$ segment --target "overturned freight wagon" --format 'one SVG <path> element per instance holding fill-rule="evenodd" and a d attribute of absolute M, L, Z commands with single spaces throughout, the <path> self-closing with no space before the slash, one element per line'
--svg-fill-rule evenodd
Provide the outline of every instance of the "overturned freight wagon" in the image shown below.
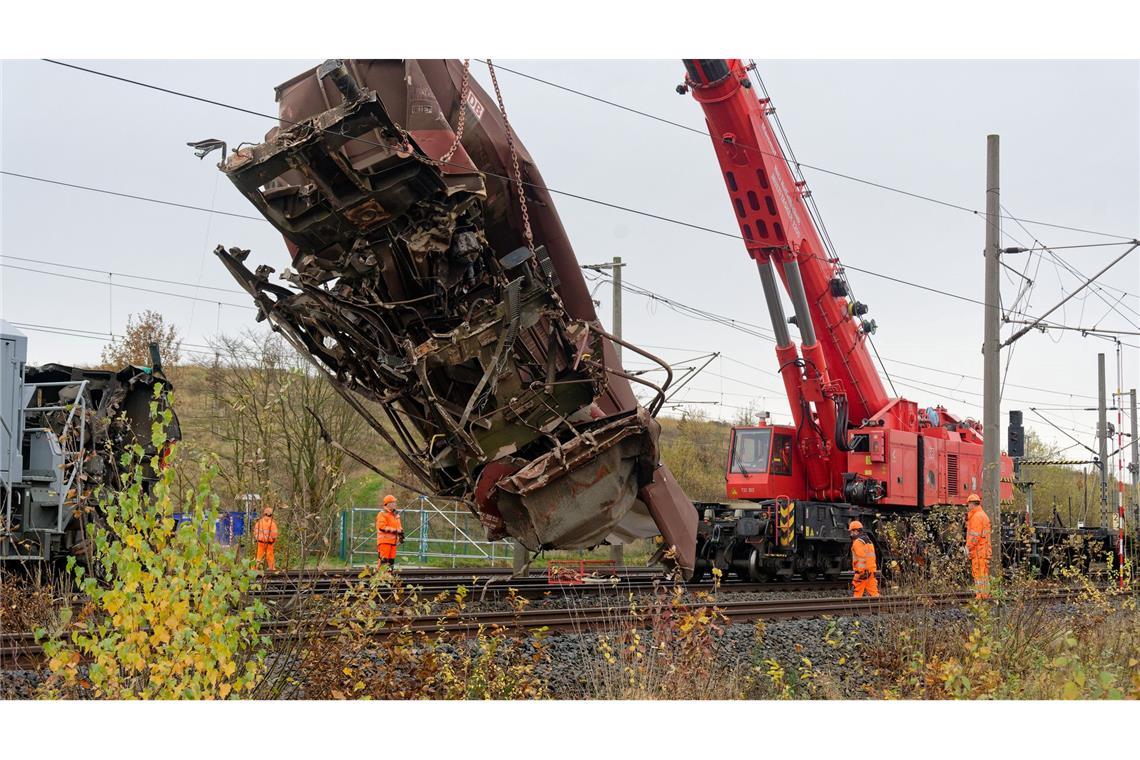
<path fill-rule="evenodd" d="M 117 370 L 86 369 L 56 364 L 27 366 L 27 336 L 9 323 L 0 319 L 0 470 L 0 562 L 33 562 L 89 554 L 90 542 L 85 532 L 87 524 L 103 522 L 99 499 L 122 488 L 119 469 L 123 457 L 136 443 L 142 446 L 146 456 L 165 455 L 170 445 L 182 437 L 175 411 L 164 428 L 165 444 L 160 450 L 152 439 L 151 403 L 168 410 L 171 386 L 157 362 L 151 367 L 127 366 Z"/>
<path fill-rule="evenodd" d="M 661 534 L 686 570 L 693 566 L 697 513 L 659 457 L 657 413 L 665 391 L 622 370 L 611 337 L 602 327 L 554 204 L 528 152 L 510 131 L 502 112 L 456 60 L 329 61 L 276 88 L 281 121 L 262 144 L 237 148 L 220 166 L 237 187 L 284 236 L 292 260 L 278 282 L 270 282 L 274 267 L 246 267 L 247 250 L 218 248 L 219 258 L 258 304 L 259 314 L 316 364 L 394 450 L 422 489 L 463 500 L 478 514 L 491 539 L 511 536 L 532 551 L 548 548 L 581 548 Z M 639 405 L 629 381 L 646 385 L 656 394 L 646 407 Z M 622 342 L 631 351 L 654 357 Z"/>

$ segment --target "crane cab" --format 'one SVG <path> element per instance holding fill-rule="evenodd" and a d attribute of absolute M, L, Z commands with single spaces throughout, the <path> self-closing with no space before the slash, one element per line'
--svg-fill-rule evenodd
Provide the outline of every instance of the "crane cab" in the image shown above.
<path fill-rule="evenodd" d="M 804 497 L 804 476 L 795 441 L 795 429 L 790 426 L 773 426 L 762 425 L 732 428 L 726 476 L 726 497 L 735 500 L 756 500 L 771 499 L 780 496 L 795 499 Z"/>

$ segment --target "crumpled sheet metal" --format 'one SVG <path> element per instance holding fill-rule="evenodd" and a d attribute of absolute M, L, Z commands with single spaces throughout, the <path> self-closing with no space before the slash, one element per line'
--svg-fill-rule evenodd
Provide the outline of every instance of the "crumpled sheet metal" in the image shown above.
<path fill-rule="evenodd" d="M 634 504 L 640 486 L 651 481 L 657 457 L 656 440 L 660 429 L 642 408 L 636 415 L 616 420 L 580 436 L 532 461 L 498 482 L 496 507 L 508 534 L 530 546 L 552 546 L 557 542 L 559 548 L 585 548 L 599 544 L 617 529 Z"/>
<path fill-rule="evenodd" d="M 168 403 L 174 387 L 161 371 L 130 365 L 116 371 L 81 368 L 52 363 L 38 366 L 27 366 L 24 381 L 30 384 L 74 381 L 75 385 L 41 388 L 38 404 L 45 405 L 72 403 L 76 400 L 80 381 L 87 380 L 87 402 L 86 437 L 93 459 L 110 458 L 115 462 L 130 444 L 139 443 L 148 457 L 160 453 L 152 446 L 150 409 L 156 384 L 162 383 L 162 393 L 158 403 L 171 412 L 171 420 L 165 431 L 167 442 L 178 442 L 182 436 L 178 417 Z M 67 416 L 67 410 L 50 413 L 61 423 Z"/>
<path fill-rule="evenodd" d="M 40 389 L 34 402 L 38 407 L 74 403 L 78 397 L 80 383 L 86 379 L 85 455 L 80 490 L 84 504 L 70 502 L 71 512 L 65 515 L 65 523 L 71 521 L 76 509 L 85 505 L 97 509 L 101 486 L 117 491 L 121 486 L 119 467 L 121 457 L 136 443 L 142 446 L 144 453 L 144 477 L 153 478 L 157 474 L 150 470 L 149 458 L 162 453 L 153 446 L 150 409 L 156 384 L 162 383 L 162 392 L 157 403 L 171 412 L 171 421 L 164 431 L 166 443 L 178 442 L 182 437 L 178 416 L 168 404 L 173 389 L 170 382 L 161 371 L 129 365 L 117 371 L 87 369 L 53 363 L 25 368 L 25 380 L 28 384 L 74 382 L 74 385 L 50 386 Z M 63 430 L 68 416 L 68 410 L 47 412 L 46 426 L 58 432 Z M 85 551 L 86 539 L 81 537 L 79 545 L 72 550 L 78 553 Z"/>
<path fill-rule="evenodd" d="M 656 424 L 638 403 L 601 326 L 576 259 L 537 167 L 515 136 L 535 249 L 528 250 L 513 172 L 505 125 L 493 99 L 474 82 L 460 103 L 461 64 L 453 60 L 348 60 L 305 72 L 276 88 L 282 122 L 261 145 L 241 147 L 222 166 L 235 185 L 284 235 L 292 260 L 283 286 L 270 281 L 271 267 L 246 268 L 247 251 L 219 249 L 216 253 L 278 331 L 324 370 L 343 395 L 361 395 L 381 410 L 382 420 L 357 407 L 401 457 L 404 469 L 435 493 L 463 499 L 479 514 L 491 537 L 512 536 L 531 549 L 584 547 L 659 533 L 678 548 L 679 565 L 692 568 L 697 512 L 658 460 Z M 446 165 L 437 161 L 453 146 L 460 107 L 467 110 L 463 139 Z"/>

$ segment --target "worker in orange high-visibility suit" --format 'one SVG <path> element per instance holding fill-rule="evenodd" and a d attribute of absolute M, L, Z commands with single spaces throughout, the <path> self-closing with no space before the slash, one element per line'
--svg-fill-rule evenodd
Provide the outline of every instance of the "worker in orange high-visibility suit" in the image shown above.
<path fill-rule="evenodd" d="M 853 596 L 857 598 L 865 595 L 878 598 L 879 594 L 876 576 L 877 566 L 875 548 L 869 536 L 864 532 L 862 523 L 856 519 L 849 524 L 849 534 L 852 540 L 851 548 L 852 554 L 852 568 L 854 572 L 853 585 Z"/>
<path fill-rule="evenodd" d="M 376 520 L 378 564 L 382 565 L 386 563 L 394 569 L 397 545 L 404 540 L 404 534 L 400 517 L 396 510 L 396 498 L 390 494 L 383 497 L 383 507 L 377 515 Z"/>
<path fill-rule="evenodd" d="M 255 522 L 253 532 L 257 546 L 255 566 L 260 567 L 262 560 L 266 560 L 268 569 L 275 571 L 274 545 L 278 537 L 278 525 L 272 516 L 273 508 L 268 506 L 263 511 L 263 516 Z"/>
<path fill-rule="evenodd" d="M 978 599 L 989 598 L 990 583 L 989 566 L 992 554 L 990 531 L 991 531 L 991 521 L 983 509 L 980 497 L 972 492 L 967 499 L 968 511 L 966 521 L 966 547 L 970 560 L 976 595 Z"/>

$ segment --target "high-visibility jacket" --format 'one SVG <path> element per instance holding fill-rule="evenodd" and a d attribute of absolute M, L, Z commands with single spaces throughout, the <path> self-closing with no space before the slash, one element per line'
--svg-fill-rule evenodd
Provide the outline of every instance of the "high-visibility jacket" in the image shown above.
<path fill-rule="evenodd" d="M 278 527 L 276 521 L 271 517 L 267 516 L 263 516 L 254 523 L 254 538 L 259 543 L 273 543 L 277 540 L 278 534 Z"/>
<path fill-rule="evenodd" d="M 974 506 L 968 513 L 966 523 L 966 545 L 971 558 L 990 558 L 992 553 L 990 538 L 991 521 L 981 506 Z"/>
<path fill-rule="evenodd" d="M 852 561 L 852 568 L 856 576 L 874 574 L 877 570 L 876 556 L 874 546 L 869 537 L 860 533 L 851 543 Z"/>
<path fill-rule="evenodd" d="M 397 544 L 402 533 L 402 525 L 400 517 L 395 511 L 384 509 L 377 514 L 376 520 L 377 542 L 378 546 L 387 544 L 392 545 Z"/>

